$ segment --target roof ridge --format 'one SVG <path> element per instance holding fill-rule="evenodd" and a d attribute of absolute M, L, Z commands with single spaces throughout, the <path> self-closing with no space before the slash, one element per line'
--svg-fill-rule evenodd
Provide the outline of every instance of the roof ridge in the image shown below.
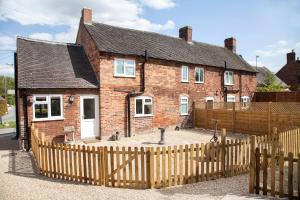
<path fill-rule="evenodd" d="M 48 40 L 36 39 L 22 36 L 18 35 L 17 34 L 17 39 L 25 40 L 28 41 L 37 42 L 50 44 L 57 45 L 55 44 L 62 45 L 77 46 L 81 46 L 80 44 L 72 43 L 63 42 L 53 41 Z"/>

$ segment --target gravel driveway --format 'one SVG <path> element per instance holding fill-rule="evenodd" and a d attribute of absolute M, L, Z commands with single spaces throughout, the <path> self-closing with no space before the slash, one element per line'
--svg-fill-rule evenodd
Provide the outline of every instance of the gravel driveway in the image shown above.
<path fill-rule="evenodd" d="M 10 140 L 14 135 L 8 131 L 6 132 L 0 133 L 0 200 L 13 199 L 19 200 L 28 199 L 53 199 L 57 200 L 62 199 L 66 200 L 69 199 L 73 200 L 80 199 L 165 199 L 181 199 L 254 199 L 261 199 L 261 197 L 257 197 L 251 196 L 247 193 L 248 189 L 247 175 L 237 176 L 232 178 L 220 179 L 213 181 L 203 182 L 164 189 L 156 190 L 140 190 L 126 189 L 110 188 L 63 181 L 44 177 L 37 173 L 31 154 L 26 152 L 17 151 L 17 144 L 16 140 Z"/>

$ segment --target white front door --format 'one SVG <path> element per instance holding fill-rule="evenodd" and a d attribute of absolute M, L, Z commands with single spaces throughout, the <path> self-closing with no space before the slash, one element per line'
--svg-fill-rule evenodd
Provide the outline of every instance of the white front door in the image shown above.
<path fill-rule="evenodd" d="M 80 97 L 80 107 L 81 127 L 81 138 L 92 138 L 99 137 L 99 105 L 98 96 L 96 95 L 85 95 Z"/>

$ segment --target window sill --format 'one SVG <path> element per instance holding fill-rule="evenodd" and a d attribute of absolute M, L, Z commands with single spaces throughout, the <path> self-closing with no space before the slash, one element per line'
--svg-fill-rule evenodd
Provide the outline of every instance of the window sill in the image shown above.
<path fill-rule="evenodd" d="M 65 119 L 63 118 L 43 118 L 39 119 L 33 119 L 32 122 L 36 122 L 49 121 L 60 121 Z"/>
<path fill-rule="evenodd" d="M 113 77 L 118 78 L 136 78 L 136 76 L 134 75 L 117 75 L 115 73 Z"/>
<path fill-rule="evenodd" d="M 204 82 L 193 82 L 196 84 L 204 84 Z"/>
<path fill-rule="evenodd" d="M 138 118 L 149 117 L 153 117 L 155 115 L 152 114 L 150 115 L 136 115 L 133 117 Z"/>
<path fill-rule="evenodd" d="M 181 83 L 189 83 L 189 81 L 182 81 L 181 79 Z"/>
<path fill-rule="evenodd" d="M 189 116 L 189 114 L 180 114 L 180 116 Z"/>
<path fill-rule="evenodd" d="M 226 83 L 223 85 L 228 86 L 233 86 L 235 84 L 230 84 Z"/>

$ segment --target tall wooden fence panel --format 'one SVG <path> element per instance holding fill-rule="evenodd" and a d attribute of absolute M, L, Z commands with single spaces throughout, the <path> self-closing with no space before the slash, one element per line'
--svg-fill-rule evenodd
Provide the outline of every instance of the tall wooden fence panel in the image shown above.
<path fill-rule="evenodd" d="M 210 129 L 214 129 L 215 124 L 213 119 L 220 120 L 219 127 L 223 127 L 232 132 L 244 133 L 258 135 L 264 135 L 272 132 L 272 127 L 277 127 L 278 131 L 283 131 L 292 129 L 296 127 L 300 127 L 300 103 L 274 102 L 276 103 L 266 102 L 252 102 L 248 105 L 241 103 L 226 103 L 223 102 L 219 103 L 213 103 L 213 105 L 205 103 L 195 103 L 195 126 Z"/>

